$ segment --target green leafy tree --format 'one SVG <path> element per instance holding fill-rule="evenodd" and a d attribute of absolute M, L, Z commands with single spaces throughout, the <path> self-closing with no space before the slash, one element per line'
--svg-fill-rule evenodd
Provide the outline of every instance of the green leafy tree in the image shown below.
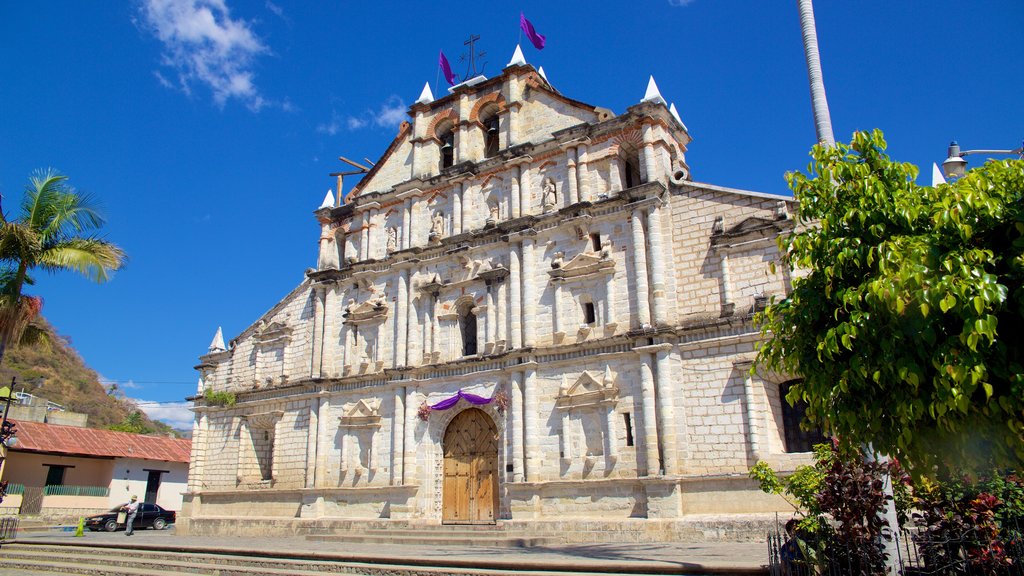
<path fill-rule="evenodd" d="M 814 148 L 809 172 L 786 175 L 800 207 L 801 230 L 779 241 L 788 265 L 799 272 L 788 297 L 769 306 L 760 317 L 765 341 L 757 358 L 763 366 L 803 377 L 791 389 L 787 401 L 806 400 L 808 418 L 852 446 L 871 444 L 878 451 L 895 456 L 912 472 L 929 474 L 938 467 L 997 465 L 1019 467 L 1024 459 L 1024 290 L 1024 161 L 991 161 L 954 183 L 932 187 L 916 185 L 917 167 L 889 160 L 881 131 L 855 133 L 851 144 Z"/>
<path fill-rule="evenodd" d="M 51 169 L 34 173 L 30 178 L 17 213 L 9 215 L 0 208 L 0 363 L 7 348 L 21 343 L 26 337 L 32 339 L 44 333 L 32 326 L 42 307 L 41 297 L 23 294 L 24 286 L 34 284 L 30 273 L 37 269 L 52 272 L 72 270 L 98 282 L 109 280 L 110 273 L 121 268 L 126 259 L 123 249 L 91 233 L 102 227 L 104 221 L 93 205 L 90 197 L 79 193 L 67 184 L 67 178 Z"/>

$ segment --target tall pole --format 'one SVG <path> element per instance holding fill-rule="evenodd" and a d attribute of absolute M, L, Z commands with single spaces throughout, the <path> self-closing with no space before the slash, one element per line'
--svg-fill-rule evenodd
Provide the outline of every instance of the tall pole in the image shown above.
<path fill-rule="evenodd" d="M 813 113 L 818 143 L 831 147 L 835 147 L 835 142 L 825 90 L 818 47 L 812 0 L 797 0 L 800 17 L 804 48 L 808 72 Z"/>

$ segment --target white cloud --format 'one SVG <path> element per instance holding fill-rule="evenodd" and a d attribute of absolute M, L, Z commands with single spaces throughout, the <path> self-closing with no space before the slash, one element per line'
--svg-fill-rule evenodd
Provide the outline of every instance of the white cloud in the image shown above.
<path fill-rule="evenodd" d="M 341 127 L 341 119 L 336 111 L 332 111 L 331 118 L 329 121 L 319 124 L 316 128 L 317 133 L 326 134 L 332 136 L 338 133 Z"/>
<path fill-rule="evenodd" d="M 141 11 L 145 26 L 163 43 L 162 63 L 177 72 L 180 88 L 188 94 L 194 84 L 204 84 L 210 88 L 215 102 L 221 107 L 230 99 L 238 99 L 254 112 L 268 104 L 255 85 L 253 68 L 255 57 L 267 52 L 267 48 L 245 20 L 232 18 L 225 0 L 144 0 Z M 172 84 L 160 75 L 157 79 L 166 87 Z"/>
<path fill-rule="evenodd" d="M 269 0 L 266 0 L 265 5 L 267 9 L 279 17 L 284 18 L 283 9 L 279 6 Z"/>
<path fill-rule="evenodd" d="M 358 116 L 348 116 L 344 122 L 349 130 L 356 130 L 371 126 L 383 128 L 395 128 L 403 121 L 407 119 L 407 106 L 399 96 L 392 95 L 381 104 L 377 110 L 369 110 Z M 335 132 L 328 132 L 318 127 L 318 132 L 328 133 L 332 135 L 337 131 L 336 115 L 332 114 L 332 123 L 329 125 L 335 128 Z"/>
<path fill-rule="evenodd" d="M 697 0 L 668 0 L 669 4 L 676 7 L 681 7 L 689 5 Z"/>
<path fill-rule="evenodd" d="M 194 420 L 194 415 L 188 408 L 192 405 L 187 402 L 160 403 L 142 400 L 136 400 L 137 406 L 152 419 L 161 421 L 169 425 L 173 428 L 181 430 L 191 430 Z"/>

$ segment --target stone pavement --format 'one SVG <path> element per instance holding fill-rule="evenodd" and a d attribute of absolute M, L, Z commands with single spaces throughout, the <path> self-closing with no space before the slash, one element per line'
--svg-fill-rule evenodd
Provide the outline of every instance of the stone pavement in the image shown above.
<path fill-rule="evenodd" d="M 600 544 L 563 545 L 525 548 L 494 548 L 447 546 L 442 547 L 407 544 L 364 544 L 312 541 L 302 537 L 270 538 L 177 536 L 172 529 L 163 531 L 139 530 L 131 538 L 122 533 L 86 532 L 85 537 L 75 538 L 72 533 L 56 530 L 20 533 L 17 540 L 81 545 L 100 544 L 180 551 L 242 553 L 287 557 L 325 558 L 358 562 L 385 562 L 391 564 L 424 564 L 467 568 L 472 567 L 517 570 L 568 570 L 619 573 L 681 574 L 692 573 L 742 574 L 766 574 L 767 550 L 765 543 L 734 543 L 718 542 L 696 543 Z"/>

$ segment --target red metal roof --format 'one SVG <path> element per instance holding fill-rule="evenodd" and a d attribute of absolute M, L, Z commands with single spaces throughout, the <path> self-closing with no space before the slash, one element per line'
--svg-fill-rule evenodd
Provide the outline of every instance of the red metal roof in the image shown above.
<path fill-rule="evenodd" d="M 23 421 L 17 421 L 16 430 L 17 444 L 11 449 L 17 451 L 107 457 L 119 457 L 174 462 L 190 462 L 191 440 L 152 436 L 105 430 Z"/>

